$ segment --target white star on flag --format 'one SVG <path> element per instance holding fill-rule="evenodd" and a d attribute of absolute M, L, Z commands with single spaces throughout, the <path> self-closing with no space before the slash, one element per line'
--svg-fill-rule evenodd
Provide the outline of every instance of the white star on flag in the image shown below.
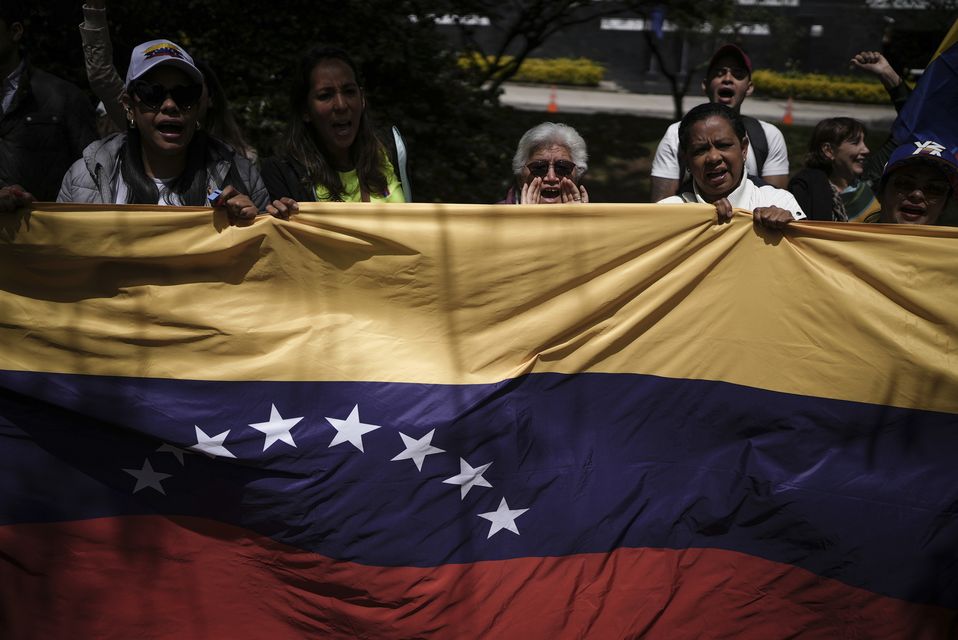
<path fill-rule="evenodd" d="M 444 452 L 444 450 L 431 445 L 431 441 L 435 431 L 435 428 L 418 440 L 400 432 L 399 434 L 404 442 L 405 450 L 390 460 L 396 461 L 412 459 L 420 472 L 426 456 Z"/>
<path fill-rule="evenodd" d="M 443 483 L 461 485 L 461 499 L 465 498 L 469 491 L 473 486 L 492 487 L 490 483 L 481 476 L 491 466 L 491 462 L 475 468 L 471 467 L 464 459 L 460 458 L 460 474 L 449 478 L 443 481 Z"/>
<path fill-rule="evenodd" d="M 185 454 L 190 452 L 185 451 L 185 450 L 167 443 L 165 443 L 157 449 L 157 452 L 165 452 L 173 454 L 179 462 L 181 466 L 185 466 Z"/>
<path fill-rule="evenodd" d="M 196 445 L 192 445 L 188 448 L 201 452 L 211 457 L 224 457 L 235 458 L 236 456 L 226 449 L 223 443 L 230 430 L 227 430 L 215 436 L 210 436 L 197 426 L 195 426 L 196 436 L 198 441 Z"/>
<path fill-rule="evenodd" d="M 378 425 L 361 423 L 359 416 L 358 403 L 345 420 L 327 417 L 325 418 L 337 431 L 336 435 L 328 446 L 330 448 L 344 442 L 349 442 L 362 452 L 364 452 L 362 436 L 382 427 Z"/>
<path fill-rule="evenodd" d="M 149 460 L 145 459 L 141 469 L 121 469 L 136 478 L 136 483 L 132 493 L 135 493 L 145 488 L 152 488 L 165 496 L 165 491 L 160 482 L 172 476 L 169 474 L 154 471 Z"/>
<path fill-rule="evenodd" d="M 265 434 L 266 436 L 263 449 L 264 452 L 274 443 L 280 440 L 296 448 L 291 432 L 292 427 L 302 420 L 304 417 L 290 418 L 283 419 L 273 403 L 271 406 L 271 414 L 268 422 L 249 424 L 249 426 Z"/>
<path fill-rule="evenodd" d="M 501 530 L 506 529 L 518 535 L 520 535 L 515 523 L 516 518 L 517 518 L 529 510 L 528 508 L 522 509 L 509 509 L 506 499 L 503 497 L 497 510 L 493 512 L 489 512 L 478 514 L 478 516 L 487 520 L 491 523 L 489 532 L 486 539 L 488 539 Z"/>

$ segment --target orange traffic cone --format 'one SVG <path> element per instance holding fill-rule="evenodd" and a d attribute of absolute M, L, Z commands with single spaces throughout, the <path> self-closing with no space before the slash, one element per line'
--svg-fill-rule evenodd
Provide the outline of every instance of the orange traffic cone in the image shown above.
<path fill-rule="evenodd" d="M 547 113 L 558 113 L 558 106 L 556 100 L 556 88 L 553 84 L 551 88 L 550 99 L 547 108 Z"/>
<path fill-rule="evenodd" d="M 794 121 L 793 114 L 793 100 L 790 96 L 787 101 L 785 112 L 782 119 L 782 124 L 787 125 L 792 125 Z"/>

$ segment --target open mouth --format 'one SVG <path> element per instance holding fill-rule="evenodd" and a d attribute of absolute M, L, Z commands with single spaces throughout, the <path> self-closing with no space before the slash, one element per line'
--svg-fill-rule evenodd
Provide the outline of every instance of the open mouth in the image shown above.
<path fill-rule="evenodd" d="M 899 212 L 904 220 L 911 222 L 921 219 L 926 213 L 925 208 L 920 206 L 908 204 L 903 204 L 899 206 Z"/>
<path fill-rule="evenodd" d="M 705 173 L 705 181 L 712 186 L 719 186 L 725 183 L 726 180 L 729 175 L 729 171 L 725 168 L 719 168 Z"/>
<path fill-rule="evenodd" d="M 540 191 L 540 197 L 544 199 L 559 199 L 560 195 L 560 189 L 557 187 L 543 187 Z"/>
<path fill-rule="evenodd" d="M 716 94 L 719 102 L 724 104 L 733 101 L 735 96 L 735 92 L 733 88 L 729 87 L 723 87 L 719 88 Z"/>
<path fill-rule="evenodd" d="M 338 122 L 333 122 L 331 125 L 334 135 L 338 137 L 344 137 L 348 136 L 351 132 L 352 128 L 352 123 L 350 119 L 346 121 Z"/>
<path fill-rule="evenodd" d="M 157 125 L 156 128 L 164 137 L 176 137 L 182 135 L 185 129 L 184 125 L 182 123 L 173 121 L 166 121 Z"/>

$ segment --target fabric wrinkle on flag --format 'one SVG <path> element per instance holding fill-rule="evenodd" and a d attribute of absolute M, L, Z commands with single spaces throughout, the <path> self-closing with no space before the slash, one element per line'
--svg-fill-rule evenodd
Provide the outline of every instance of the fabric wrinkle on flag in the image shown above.
<path fill-rule="evenodd" d="M 951 257 L 957 233 L 950 229 L 803 223 L 783 234 L 755 229 L 746 213 L 716 227 L 712 208 L 596 205 L 584 210 L 410 204 L 402 208 L 306 206 L 294 221 L 262 219 L 245 228 L 210 224 L 209 210 L 43 205 L 4 234 L 0 251 L 0 467 L 6 470 L 0 489 L 0 629 L 17 638 L 81 631 L 94 637 L 303 637 L 777 637 L 781 635 L 944 637 L 955 630 L 958 601 L 954 453 L 958 448 L 958 369 L 954 349 L 958 328 Z"/>

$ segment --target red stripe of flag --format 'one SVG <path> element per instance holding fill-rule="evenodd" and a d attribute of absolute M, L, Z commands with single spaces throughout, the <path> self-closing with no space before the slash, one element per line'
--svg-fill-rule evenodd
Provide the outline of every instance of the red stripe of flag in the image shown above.
<path fill-rule="evenodd" d="M 412 637 L 549 639 L 566 637 L 721 638 L 932 638 L 955 637 L 956 611 L 882 596 L 818 576 L 799 568 L 729 551 L 710 549 L 619 549 L 611 553 L 551 558 L 527 558 L 425 568 L 374 567 L 334 560 L 260 537 L 246 530 L 202 519 L 143 516 L 0 527 L 0 637 L 10 640 L 33 638 L 408 638 Z"/>

